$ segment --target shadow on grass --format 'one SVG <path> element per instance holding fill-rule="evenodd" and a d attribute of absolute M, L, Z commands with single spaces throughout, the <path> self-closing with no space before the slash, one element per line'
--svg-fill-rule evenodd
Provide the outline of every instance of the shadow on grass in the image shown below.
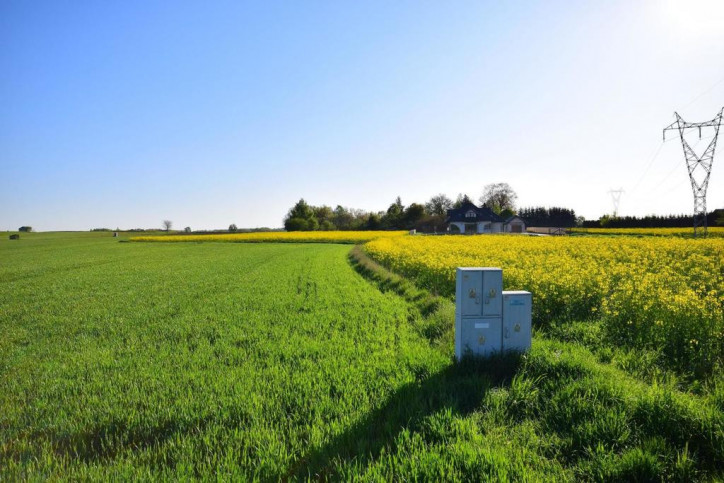
<path fill-rule="evenodd" d="M 426 418 L 443 410 L 449 410 L 453 415 L 464 416 L 480 408 L 483 399 L 490 389 L 509 385 L 521 365 L 521 355 L 513 353 L 484 358 L 467 358 L 458 363 L 453 363 L 438 373 L 428 373 L 429 369 L 423 366 L 412 368 L 416 381 L 401 386 L 377 408 L 371 411 L 343 432 L 335 436 L 324 445 L 312 449 L 292 465 L 282 479 L 336 479 L 337 467 L 347 462 L 365 466 L 376 460 L 384 450 L 392 451 L 398 436 L 403 430 L 425 433 Z M 443 310 L 450 301 L 417 287 L 411 282 L 380 265 L 365 254 L 360 245 L 351 249 L 348 259 L 353 269 L 384 292 L 391 291 L 404 299 L 420 312 L 414 318 L 421 318 L 429 322 L 437 318 L 447 318 Z M 442 320 L 444 332 L 452 331 L 452 320 Z M 441 334 L 430 335 L 423 331 L 432 344 Z"/>
<path fill-rule="evenodd" d="M 481 402 L 491 388 L 508 385 L 520 366 L 521 360 L 519 354 L 506 354 L 483 359 L 479 358 L 464 359 L 461 363 L 454 363 L 436 374 L 426 374 L 423 369 L 416 371 L 417 381 L 402 386 L 378 408 L 373 410 L 341 434 L 334 437 L 323 446 L 313 449 L 293 465 L 283 479 L 335 479 L 336 467 L 339 463 L 350 462 L 366 466 L 379 457 L 383 449 L 392 450 L 398 435 L 403 430 L 424 431 L 425 418 L 447 408 L 455 415 L 466 415 L 480 408 Z"/>

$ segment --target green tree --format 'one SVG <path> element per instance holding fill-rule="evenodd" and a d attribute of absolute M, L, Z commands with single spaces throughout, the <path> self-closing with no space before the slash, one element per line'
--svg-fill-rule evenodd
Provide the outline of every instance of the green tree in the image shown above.
<path fill-rule="evenodd" d="M 381 215 L 374 213 L 370 213 L 367 220 L 366 228 L 370 230 L 378 230 L 382 228 L 382 224 Z"/>
<path fill-rule="evenodd" d="M 412 203 L 405 209 L 403 217 L 404 226 L 406 229 L 410 229 L 415 228 L 417 223 L 425 216 L 425 208 L 423 205 L 416 203 Z"/>
<path fill-rule="evenodd" d="M 724 210 L 720 209 L 714 211 L 715 216 L 716 216 L 714 224 L 718 226 L 724 226 Z"/>
<path fill-rule="evenodd" d="M 314 213 L 313 207 L 307 204 L 304 199 L 300 199 L 288 212 L 284 220 L 284 226 L 287 231 L 313 231 L 318 229 L 319 225 Z"/>
<path fill-rule="evenodd" d="M 353 215 L 347 209 L 338 204 L 334 210 L 333 217 L 333 222 L 336 227 L 341 230 L 349 230 L 353 221 Z"/>
<path fill-rule="evenodd" d="M 447 214 L 447 210 L 452 208 L 453 204 L 452 200 L 445 195 L 441 193 L 432 197 L 425 205 L 426 212 L 431 215 L 445 216 Z"/>
<path fill-rule="evenodd" d="M 455 203 L 454 201 L 452 208 L 457 209 L 461 208 L 464 204 L 471 203 L 472 203 L 472 201 L 468 196 L 467 194 L 460 193 L 457 197 Z"/>
<path fill-rule="evenodd" d="M 404 228 L 404 222 L 403 218 L 404 214 L 404 206 L 401 202 L 401 198 L 398 196 L 395 201 L 388 208 L 383 218 L 383 226 L 387 228 L 396 229 Z"/>
<path fill-rule="evenodd" d="M 486 205 L 496 213 L 499 214 L 505 210 L 509 210 L 515 214 L 515 203 L 517 199 L 517 195 L 510 185 L 506 183 L 493 183 L 485 186 L 482 195 L 479 200 L 482 204 Z"/>
<path fill-rule="evenodd" d="M 301 218 L 289 218 L 284 221 L 284 226 L 286 231 L 309 231 L 308 225 L 308 221 Z"/>
<path fill-rule="evenodd" d="M 328 206 L 324 205 L 317 207 L 312 207 L 312 208 L 320 230 L 333 230 L 336 228 L 334 224 L 334 211 Z"/>
<path fill-rule="evenodd" d="M 516 214 L 515 213 L 512 209 L 507 208 L 503 210 L 498 214 L 504 219 L 504 220 Z"/>

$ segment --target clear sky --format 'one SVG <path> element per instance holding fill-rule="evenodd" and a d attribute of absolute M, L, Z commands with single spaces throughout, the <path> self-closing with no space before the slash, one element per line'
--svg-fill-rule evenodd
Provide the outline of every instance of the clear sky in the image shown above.
<path fill-rule="evenodd" d="M 290 1 L 286 2 L 2 1 L 0 7 L 0 230 L 30 225 L 39 230 L 157 227 L 167 218 L 178 228 L 279 227 L 288 208 L 302 196 L 309 202 L 382 211 L 399 195 L 405 205 L 442 192 L 453 198 L 461 191 L 477 199 L 487 183 L 507 182 L 517 191 L 521 206 L 565 206 L 590 219 L 613 211 L 608 189 L 624 188 L 619 214 L 690 213 L 694 206 L 681 146 L 673 133 L 662 147 L 661 132 L 677 111 L 688 121 L 710 120 L 724 105 L 724 2 L 720 0 L 448 2 L 394 1 Z M 708 208 L 724 207 L 724 142 L 721 138 L 709 187 Z"/>

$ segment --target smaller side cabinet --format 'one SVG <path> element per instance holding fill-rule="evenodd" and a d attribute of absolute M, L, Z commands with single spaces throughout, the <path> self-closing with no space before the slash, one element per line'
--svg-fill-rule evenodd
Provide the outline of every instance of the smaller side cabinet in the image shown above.
<path fill-rule="evenodd" d="M 503 303 L 503 323 L 502 346 L 503 351 L 517 351 L 521 352 L 526 351 L 531 348 L 531 335 L 532 329 L 531 325 L 532 315 L 532 293 L 525 291 L 505 291 L 502 293 Z"/>

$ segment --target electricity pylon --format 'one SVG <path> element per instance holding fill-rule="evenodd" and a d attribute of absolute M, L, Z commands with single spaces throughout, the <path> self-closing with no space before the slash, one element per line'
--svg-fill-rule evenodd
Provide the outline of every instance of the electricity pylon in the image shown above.
<path fill-rule="evenodd" d="M 686 161 L 694 198 L 694 212 L 693 221 L 695 237 L 707 235 L 707 224 L 706 193 L 711 172 L 718 134 L 724 112 L 723 107 L 716 117 L 709 121 L 698 123 L 687 123 L 675 111 L 676 121 L 662 130 L 664 139 L 666 131 L 678 129 Z M 714 134 L 709 145 L 701 156 L 697 156 L 683 136 L 686 129 L 698 129 L 700 140 L 703 127 L 714 127 Z"/>
<path fill-rule="evenodd" d="M 624 192 L 625 191 L 621 188 L 620 188 L 616 190 L 612 189 L 608 191 L 612 198 L 613 204 L 614 206 L 613 217 L 616 218 L 618 214 L 618 210 L 621 197 L 621 196 Z"/>

